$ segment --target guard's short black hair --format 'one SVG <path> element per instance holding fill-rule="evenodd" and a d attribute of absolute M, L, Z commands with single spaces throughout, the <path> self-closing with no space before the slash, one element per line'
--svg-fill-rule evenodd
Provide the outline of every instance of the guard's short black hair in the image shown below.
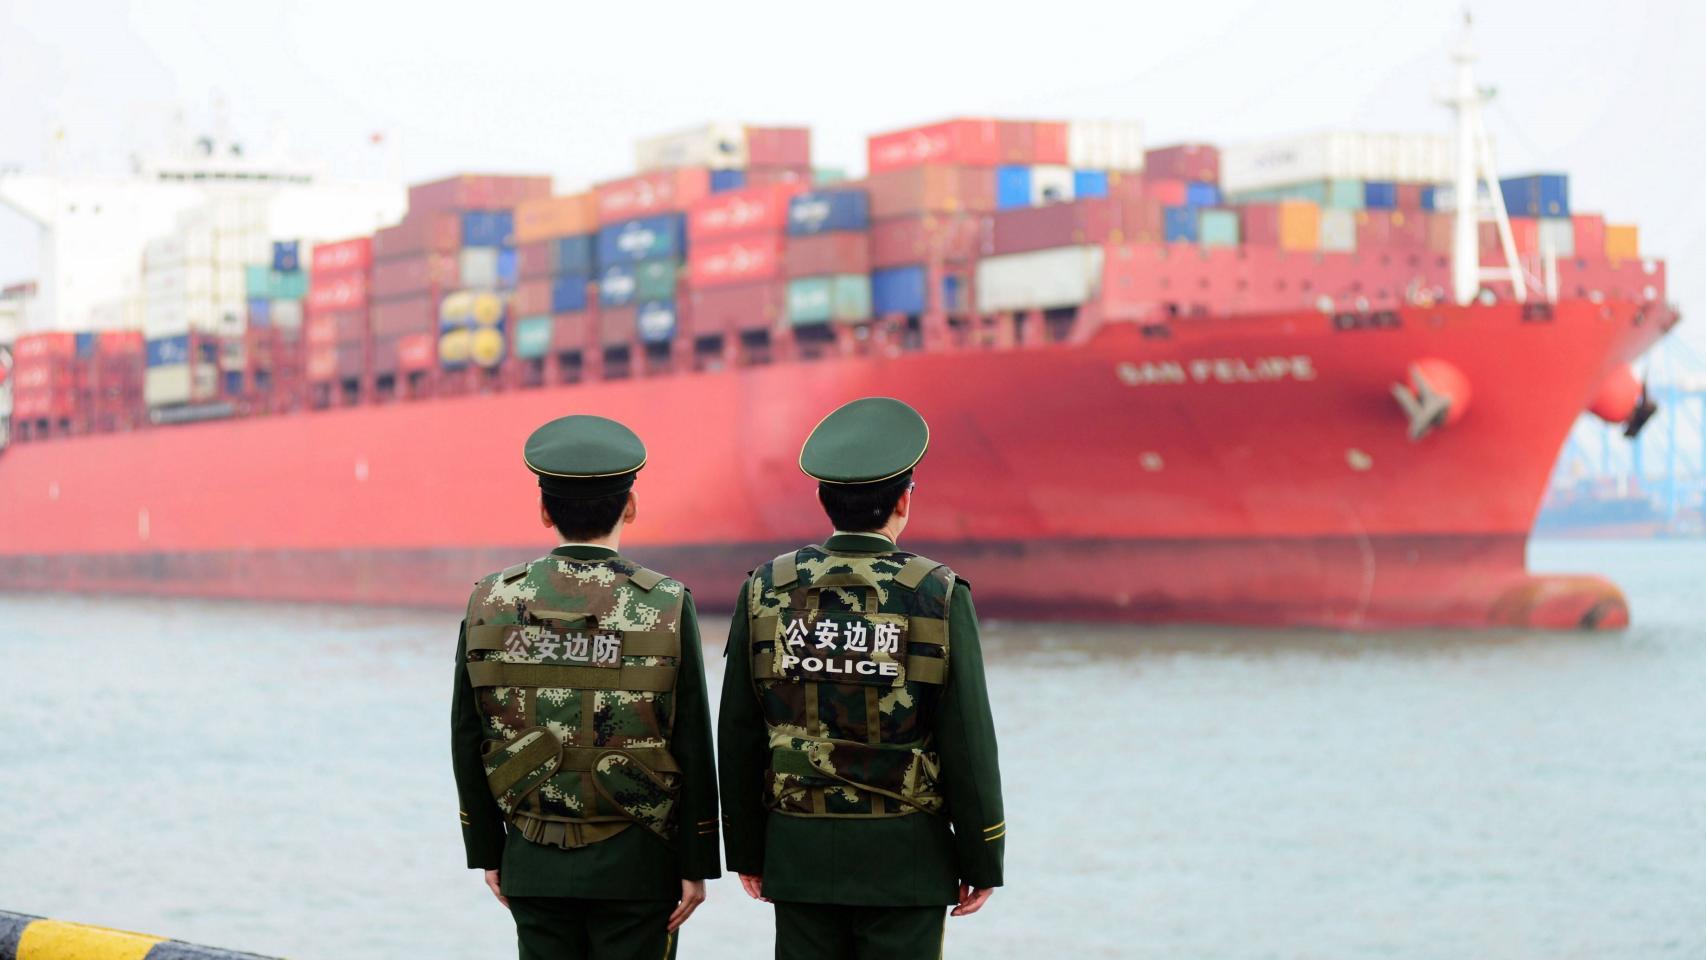
<path fill-rule="evenodd" d="M 886 524 L 893 512 L 902 494 L 908 490 L 913 480 L 910 472 L 890 481 L 873 484 L 850 485 L 820 482 L 819 490 L 820 500 L 835 529 L 850 532 L 864 532 L 878 530 Z"/>
<path fill-rule="evenodd" d="M 544 508 L 559 533 L 566 541 L 577 542 L 599 539 L 611 533 L 624 512 L 630 491 L 625 490 L 618 493 L 591 499 L 569 499 L 542 493 Z"/>

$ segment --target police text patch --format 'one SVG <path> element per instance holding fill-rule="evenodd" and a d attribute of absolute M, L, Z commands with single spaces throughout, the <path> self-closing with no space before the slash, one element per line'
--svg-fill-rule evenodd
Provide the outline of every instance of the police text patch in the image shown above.
<path fill-rule="evenodd" d="M 781 677 L 811 681 L 892 686 L 902 678 L 908 626 L 905 616 L 838 612 L 789 610 L 784 616 L 775 646 L 776 672 Z"/>
<path fill-rule="evenodd" d="M 622 664 L 622 634 L 618 631 L 587 632 L 548 625 L 514 625 L 504 631 L 503 652 L 538 662 L 619 669 Z"/>

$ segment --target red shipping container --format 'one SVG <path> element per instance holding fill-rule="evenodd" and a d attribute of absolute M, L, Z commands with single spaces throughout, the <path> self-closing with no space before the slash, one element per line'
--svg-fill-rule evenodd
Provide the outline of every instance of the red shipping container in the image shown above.
<path fill-rule="evenodd" d="M 390 338 L 436 330 L 438 317 L 438 299 L 433 296 L 413 296 L 400 299 L 374 302 L 371 309 L 372 334 L 376 338 Z"/>
<path fill-rule="evenodd" d="M 1428 249 L 1429 239 L 1428 223 L 1415 212 L 1396 211 L 1362 211 L 1358 213 L 1357 234 L 1357 250 L 1363 253 L 1372 253 L 1397 251 L 1410 252 Z"/>
<path fill-rule="evenodd" d="M 993 166 L 1001 163 L 1001 147 L 996 122 L 989 120 L 960 119 L 878 135 L 868 139 L 868 171 L 873 174 L 926 164 L 946 164 L 980 166 Z"/>
<path fill-rule="evenodd" d="M 408 372 L 432 369 L 436 364 L 437 356 L 434 334 L 413 334 L 398 337 L 395 342 L 397 369 Z"/>
<path fill-rule="evenodd" d="M 932 166 L 912 167 L 874 175 L 863 182 L 840 185 L 849 188 L 865 187 L 869 195 L 870 215 L 874 219 L 929 213 L 987 212 L 995 209 L 995 170 L 991 168 Z"/>
<path fill-rule="evenodd" d="M 785 274 L 790 278 L 868 273 L 870 268 L 868 233 L 852 231 L 834 231 L 810 236 L 791 236 L 787 238 L 784 253 Z"/>
<path fill-rule="evenodd" d="M 346 240 L 316 245 L 311 252 L 311 277 L 315 279 L 326 274 L 365 270 L 372 262 L 373 239 L 369 237 L 359 237 Z"/>
<path fill-rule="evenodd" d="M 810 187 L 814 183 L 813 171 L 810 166 L 767 166 L 765 167 L 749 167 L 746 172 L 745 183 L 747 187 L 756 187 L 787 184 L 797 185 L 801 189 Z"/>
<path fill-rule="evenodd" d="M 1152 200 L 1122 200 L 1097 198 L 1071 203 L 1000 211 L 990 216 L 989 252 L 999 255 L 1028 252 L 1062 246 L 1161 240 L 1161 217 L 1159 204 Z"/>
<path fill-rule="evenodd" d="M 692 289 L 688 296 L 697 334 L 711 334 L 715 332 L 772 329 L 785 321 L 787 286 L 783 281 L 754 283 Z"/>
<path fill-rule="evenodd" d="M 783 253 L 783 238 L 779 235 L 767 235 L 692 246 L 689 257 L 689 282 L 696 287 L 743 283 L 775 278 L 781 270 Z"/>
<path fill-rule="evenodd" d="M 1422 196 L 1424 185 L 1415 183 L 1401 183 L 1396 185 L 1396 206 L 1398 210 L 1423 212 Z"/>
<path fill-rule="evenodd" d="M 663 170 L 595 185 L 600 223 L 610 224 L 658 213 L 685 211 L 694 203 L 710 193 L 709 169 L 696 167 Z"/>
<path fill-rule="evenodd" d="M 551 350 L 558 353 L 584 350 L 590 346 L 591 333 L 596 321 L 596 311 L 591 310 L 558 314 L 553 317 Z"/>
<path fill-rule="evenodd" d="M 418 255 L 378 261 L 373 268 L 370 299 L 390 299 L 424 293 L 457 286 L 460 272 L 458 259 L 454 254 L 438 253 L 424 253 Z"/>
<path fill-rule="evenodd" d="M 522 244 L 517 247 L 518 275 L 521 280 L 528 280 L 548 278 L 552 275 L 554 267 L 552 245 L 552 241 L 540 241 L 532 243 Z"/>
<path fill-rule="evenodd" d="M 349 380 L 362 378 L 366 375 L 368 364 L 368 343 L 365 338 L 357 341 L 341 342 L 336 347 L 337 365 L 337 376 L 341 379 Z"/>
<path fill-rule="evenodd" d="M 306 303 L 309 312 L 325 312 L 351 309 L 365 306 L 369 299 L 368 274 L 361 271 L 347 271 L 340 273 L 312 275 Z"/>
<path fill-rule="evenodd" d="M 811 163 L 811 132 L 809 128 L 799 127 L 746 127 L 748 160 L 748 167 L 803 167 L 809 170 Z"/>
<path fill-rule="evenodd" d="M 318 383 L 328 382 L 338 378 L 338 349 L 335 343 L 311 345 L 305 356 L 304 373 L 308 381 Z"/>
<path fill-rule="evenodd" d="M 1219 183 L 1220 161 L 1218 149 L 1212 145 L 1200 144 L 1183 144 L 1145 151 L 1145 173 L 1147 177 L 1199 182 Z"/>
<path fill-rule="evenodd" d="M 1038 164 L 1050 164 L 1063 165 L 1069 163 L 1069 141 L 1068 124 L 1064 122 L 1038 122 L 1034 124 L 1034 162 Z"/>
<path fill-rule="evenodd" d="M 304 325 L 304 342 L 311 348 L 315 348 L 334 345 L 340 340 L 336 315 L 315 315 L 307 318 Z"/>
<path fill-rule="evenodd" d="M 875 269 L 923 263 L 960 263 L 975 259 L 987 246 L 985 235 L 989 225 L 987 216 L 973 214 L 937 214 L 933 215 L 892 218 L 871 224 L 868 244 L 871 266 Z"/>
<path fill-rule="evenodd" d="M 548 176 L 525 176 L 464 174 L 412 186 L 407 191 L 410 211 L 500 210 L 514 207 L 523 201 L 550 197 L 552 190 L 552 179 Z"/>
<path fill-rule="evenodd" d="M 997 141 L 999 149 L 999 162 L 1003 164 L 1028 165 L 1037 163 L 1035 156 L 1035 137 L 1036 129 L 1034 123 L 1018 121 L 996 121 Z"/>
<path fill-rule="evenodd" d="M 14 361 L 21 361 L 48 357 L 69 358 L 75 354 L 75 333 L 40 333 L 21 336 L 16 339 L 13 351 Z"/>
<path fill-rule="evenodd" d="M 519 318 L 550 313 L 552 306 L 552 293 L 553 283 L 549 278 L 541 280 L 525 280 L 517 285 L 512 302 L 513 315 Z"/>
<path fill-rule="evenodd" d="M 458 215 L 432 212 L 411 211 L 398 225 L 378 230 L 373 237 L 372 256 L 376 261 L 418 254 L 429 251 L 452 252 L 458 249 L 461 241 L 461 223 Z"/>
<path fill-rule="evenodd" d="M 637 306 L 618 308 L 603 308 L 598 312 L 599 340 L 602 344 L 609 346 L 621 345 L 631 343 L 636 335 Z"/>
<path fill-rule="evenodd" d="M 1240 219 L 1240 241 L 1246 247 L 1277 248 L 1280 243 L 1280 209 L 1277 203 L 1254 203 L 1241 205 L 1237 209 Z"/>
<path fill-rule="evenodd" d="M 97 356 L 110 357 L 144 353 L 145 348 L 145 339 L 141 331 L 106 331 L 97 336 Z"/>
<path fill-rule="evenodd" d="M 1575 256 L 1579 258 L 1597 259 L 1606 256 L 1606 241 L 1605 218 L 1600 215 L 1581 214 L 1572 217 Z"/>
<path fill-rule="evenodd" d="M 1110 194 L 1126 198 L 1142 198 L 1151 199 L 1165 206 L 1181 206 L 1187 203 L 1188 185 L 1186 180 L 1145 176 L 1138 178 L 1120 178 L 1118 189 L 1113 189 L 1111 184 Z"/>
<path fill-rule="evenodd" d="M 780 184 L 763 186 L 749 186 L 742 189 L 710 195 L 696 202 L 688 212 L 688 233 L 690 243 L 764 232 L 781 233 L 787 222 L 789 200 L 805 188 L 806 184 Z"/>

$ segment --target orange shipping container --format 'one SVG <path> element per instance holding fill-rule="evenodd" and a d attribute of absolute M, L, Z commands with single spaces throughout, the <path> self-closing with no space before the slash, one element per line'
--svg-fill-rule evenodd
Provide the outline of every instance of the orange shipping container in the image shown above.
<path fill-rule="evenodd" d="M 1320 206 L 1310 201 L 1288 200 L 1278 203 L 1279 229 L 1279 245 L 1281 250 L 1298 251 L 1314 251 L 1320 248 L 1321 216 Z"/>
<path fill-rule="evenodd" d="M 1627 259 L 1639 259 L 1639 249 L 1638 228 L 1634 225 L 1606 225 L 1605 230 L 1605 251 L 1607 259 L 1615 261 Z"/>
<path fill-rule="evenodd" d="M 517 205 L 514 211 L 514 242 L 519 245 L 555 238 L 596 232 L 598 228 L 598 214 L 596 196 L 589 192 L 527 201 Z"/>

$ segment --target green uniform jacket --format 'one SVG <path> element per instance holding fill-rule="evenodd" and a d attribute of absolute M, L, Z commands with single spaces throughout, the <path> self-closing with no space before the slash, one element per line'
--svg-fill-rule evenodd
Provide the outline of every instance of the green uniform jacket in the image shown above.
<path fill-rule="evenodd" d="M 763 876 L 765 896 L 778 901 L 874 906 L 926 906 L 956 903 L 959 883 L 985 888 L 1002 886 L 1005 826 L 994 727 L 988 698 L 976 617 L 967 583 L 956 582 L 949 603 L 949 670 L 937 707 L 933 729 L 947 808 L 941 816 L 921 813 L 878 819 L 811 818 L 769 813 L 763 805 L 764 774 L 771 761 L 767 730 L 752 680 L 747 587 L 743 587 L 730 629 L 718 732 L 727 863 L 732 872 Z M 869 553 L 896 549 L 884 537 L 839 533 L 825 542 L 826 549 Z"/>
<path fill-rule="evenodd" d="M 506 831 L 505 821 L 488 788 L 481 758 L 482 732 L 475 694 L 465 668 L 465 622 L 457 645 L 452 707 L 452 755 L 461 808 L 467 863 L 469 868 L 501 870 L 501 888 L 506 895 L 635 900 L 678 899 L 681 880 L 711 879 L 720 875 L 717 841 L 717 790 L 701 642 L 692 596 L 686 594 L 680 624 L 681 656 L 678 673 L 671 751 L 682 771 L 682 787 L 676 807 L 677 834 L 669 844 L 637 824 L 608 839 L 572 851 L 533 843 L 514 831 Z M 583 562 L 617 557 L 615 550 L 579 545 L 556 548 L 552 554 Z"/>

